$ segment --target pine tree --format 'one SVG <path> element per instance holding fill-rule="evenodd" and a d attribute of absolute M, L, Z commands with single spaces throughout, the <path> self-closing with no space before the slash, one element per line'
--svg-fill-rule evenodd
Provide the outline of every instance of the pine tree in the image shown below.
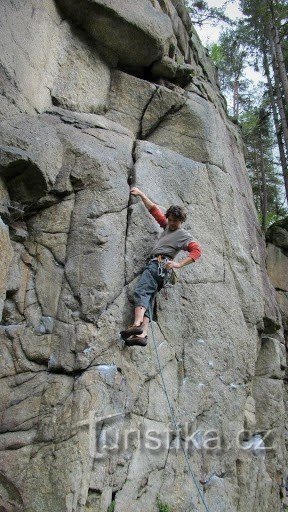
<path fill-rule="evenodd" d="M 287 176 L 287 157 L 283 132 L 283 114 L 280 109 L 279 92 L 277 97 L 269 43 L 268 39 L 264 37 L 263 27 L 257 26 L 257 31 L 249 19 L 239 20 L 235 27 L 224 30 L 221 34 L 218 42 L 210 47 L 210 53 L 218 69 L 218 77 L 222 90 L 232 101 L 232 117 L 240 123 L 247 148 L 246 155 L 247 165 L 253 189 L 255 203 L 261 219 L 262 229 L 265 231 L 271 219 L 276 220 L 278 216 L 285 215 L 285 209 L 283 205 L 283 193 L 281 189 L 281 180 L 279 176 L 279 163 L 275 156 L 275 138 L 272 127 L 272 120 L 274 120 L 276 139 L 278 143 L 282 172 L 285 180 Z M 256 69 L 265 73 L 267 83 L 253 87 L 251 82 L 246 78 L 246 68 L 253 63 Z M 262 16 L 266 12 L 262 4 Z M 251 9 L 253 0 L 249 0 Z M 281 92 L 281 101 L 283 101 L 283 96 Z"/>
<path fill-rule="evenodd" d="M 275 166 L 273 149 L 274 145 L 273 133 L 269 111 L 264 103 L 262 105 L 250 109 L 240 116 L 241 126 L 244 140 L 246 144 L 246 162 L 253 190 L 255 204 L 259 214 L 263 231 L 265 232 L 270 223 L 280 217 L 285 215 L 286 211 L 282 204 L 281 195 L 281 181 L 277 173 L 277 166 Z"/>
<path fill-rule="evenodd" d="M 225 15 L 225 11 L 227 4 L 232 0 L 227 0 L 224 2 L 222 7 L 209 7 L 207 2 L 203 0 L 185 0 L 185 4 L 187 9 L 190 14 L 191 19 L 194 25 L 202 26 L 207 21 L 217 24 L 219 21 L 224 22 L 228 24 L 232 23 L 230 19 Z"/>
<path fill-rule="evenodd" d="M 220 36 L 218 43 L 213 45 L 210 49 L 211 56 L 218 69 L 218 77 L 222 90 L 232 94 L 233 106 L 232 115 L 237 120 L 239 116 L 239 111 L 241 100 L 241 92 L 246 90 L 247 86 L 247 81 L 244 76 L 244 70 L 246 65 L 247 51 L 246 46 L 242 43 L 242 39 L 239 28 L 231 28 L 223 31 Z"/>
<path fill-rule="evenodd" d="M 243 12 L 246 17 L 246 23 L 249 28 L 253 30 L 254 36 L 253 46 L 262 52 L 264 72 L 266 76 L 271 107 L 273 114 L 276 134 L 277 138 L 286 193 L 287 203 L 288 201 L 288 171 L 287 167 L 288 155 L 288 91 L 287 68 L 287 28 L 288 6 L 286 1 L 274 0 L 241 0 L 241 7 Z"/>

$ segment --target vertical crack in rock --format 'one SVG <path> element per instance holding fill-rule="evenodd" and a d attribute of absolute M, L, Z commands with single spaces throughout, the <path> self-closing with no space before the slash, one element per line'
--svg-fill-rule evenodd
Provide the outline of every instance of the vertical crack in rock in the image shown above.
<path fill-rule="evenodd" d="M 130 221 L 132 213 L 132 209 L 131 206 L 132 202 L 132 198 L 129 193 L 129 198 L 127 208 L 126 227 L 125 236 L 124 259 L 125 257 L 124 274 L 124 281 L 125 287 L 128 283 L 127 282 L 127 248 L 129 233 Z M 136 173 L 135 166 L 137 159 L 136 152 L 137 140 L 134 140 L 132 150 L 132 157 L 133 165 L 128 176 L 127 181 L 129 188 L 135 185 L 136 181 Z"/>
<path fill-rule="evenodd" d="M 157 85 L 146 105 L 143 110 L 139 123 L 139 130 L 137 134 L 136 139 L 142 140 L 143 138 L 143 120 L 149 106 L 153 100 L 158 91 L 158 87 Z"/>
<path fill-rule="evenodd" d="M 146 140 L 160 125 L 169 115 L 174 114 L 181 110 L 187 102 L 187 93 L 183 94 L 183 98 L 178 94 L 164 87 L 156 85 L 156 88 L 153 92 L 142 113 L 141 118 L 139 124 L 139 130 L 137 138 L 141 140 Z M 150 127 L 144 127 L 145 118 L 149 112 L 149 108 L 153 103 L 156 99 L 156 103 L 154 107 L 157 111 L 157 99 L 162 106 L 165 105 L 165 98 L 162 94 L 167 95 L 168 104 L 166 110 L 158 115 L 153 121 L 153 117 L 150 122 Z M 171 99 L 172 99 L 172 104 L 168 106 Z"/>
<path fill-rule="evenodd" d="M 186 101 L 187 103 L 187 98 L 183 104 L 184 105 L 173 105 L 162 115 L 164 116 L 159 117 L 158 122 L 153 125 L 150 130 L 149 129 L 143 138 L 147 139 L 161 124 L 165 119 L 169 117 L 169 115 L 175 114 L 181 110 L 182 110 L 185 105 Z"/>

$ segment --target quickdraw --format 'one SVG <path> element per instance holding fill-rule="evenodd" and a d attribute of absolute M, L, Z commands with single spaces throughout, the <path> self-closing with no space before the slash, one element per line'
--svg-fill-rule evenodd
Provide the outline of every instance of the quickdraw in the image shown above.
<path fill-rule="evenodd" d="M 163 279 L 163 289 L 165 300 L 168 300 L 168 287 L 171 283 L 172 273 L 173 273 L 173 269 L 167 269 L 166 266 L 167 262 L 172 261 L 168 258 L 160 255 L 157 257 L 158 265 L 158 276 L 162 277 Z"/>
<path fill-rule="evenodd" d="M 166 266 L 169 260 L 170 262 L 169 258 L 165 257 L 164 259 L 160 254 L 157 258 L 158 264 L 158 275 L 166 280 L 167 276 L 171 274 L 172 269 L 167 269 Z"/>

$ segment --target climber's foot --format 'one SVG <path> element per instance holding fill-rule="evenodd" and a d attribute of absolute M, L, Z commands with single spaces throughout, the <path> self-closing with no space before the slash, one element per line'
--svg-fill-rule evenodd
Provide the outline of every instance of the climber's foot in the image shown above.
<path fill-rule="evenodd" d="M 125 345 L 128 346 L 146 346 L 148 342 L 148 340 L 147 336 L 140 336 L 134 335 L 125 340 Z"/>
<path fill-rule="evenodd" d="M 127 329 L 120 332 L 121 337 L 125 340 L 131 336 L 132 335 L 139 335 L 143 333 L 143 329 L 141 325 L 140 326 L 130 325 Z"/>

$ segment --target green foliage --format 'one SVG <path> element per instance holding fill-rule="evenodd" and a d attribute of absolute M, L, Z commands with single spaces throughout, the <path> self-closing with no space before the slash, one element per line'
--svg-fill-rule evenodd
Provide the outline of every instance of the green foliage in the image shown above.
<path fill-rule="evenodd" d="M 114 512 L 115 507 L 116 503 L 114 499 L 109 506 L 107 510 L 107 512 Z"/>
<path fill-rule="evenodd" d="M 185 0 L 185 4 L 190 15 L 193 23 L 197 25 L 201 26 L 208 21 L 213 24 L 216 24 L 220 21 L 229 24 L 233 23 L 225 13 L 226 5 L 230 2 L 227 0 L 224 2 L 222 7 L 210 7 L 206 1 L 202 0 Z"/>
<path fill-rule="evenodd" d="M 228 112 L 233 118 L 238 119 L 239 114 L 245 110 L 245 103 L 247 103 L 253 94 L 255 101 L 257 97 L 253 92 L 253 85 L 251 81 L 246 78 L 246 69 L 249 64 L 252 57 L 248 47 L 247 42 L 252 35 L 243 24 L 239 22 L 234 28 L 227 28 L 221 32 L 218 43 L 213 44 L 208 48 L 212 59 L 217 68 L 218 74 L 218 78 L 220 85 L 222 91 L 226 97 L 228 105 Z"/>
<path fill-rule="evenodd" d="M 236 22 L 233 26 L 222 30 L 218 42 L 209 47 L 210 55 L 217 68 L 219 84 L 227 100 L 228 112 L 241 128 L 246 148 L 246 162 L 253 191 L 255 203 L 264 230 L 274 220 L 287 215 L 283 182 L 283 176 L 279 173 L 282 166 L 282 174 L 285 172 L 282 158 L 280 165 L 279 157 L 276 148 L 275 126 L 272 122 L 271 101 L 271 90 L 266 82 L 260 82 L 256 85 L 246 77 L 247 66 L 253 66 L 255 70 L 262 72 L 264 77 L 263 60 L 264 52 L 268 52 L 269 64 L 271 69 L 271 55 L 269 55 L 269 36 L 271 39 L 271 27 L 277 27 L 280 37 L 287 70 L 288 64 L 288 28 L 287 17 L 288 11 L 287 0 L 241 0 L 240 4 L 244 17 Z M 265 67 L 265 77 L 267 72 Z"/>
<path fill-rule="evenodd" d="M 219 63 L 220 67 L 223 71 L 228 79 L 230 78 L 234 79 L 236 77 L 240 78 L 242 72 L 245 66 L 247 54 L 247 50 L 245 46 L 242 41 L 243 36 L 239 28 L 233 29 L 227 29 L 221 33 L 219 40 L 220 52 L 222 55 L 222 59 Z"/>
<path fill-rule="evenodd" d="M 224 54 L 223 50 L 219 44 L 218 43 L 214 43 L 208 48 L 209 50 L 210 56 L 215 65 L 218 67 L 221 65 L 224 59 Z"/>
<path fill-rule="evenodd" d="M 157 500 L 157 504 L 158 512 L 172 512 L 172 508 L 169 505 L 162 502 L 161 501 L 158 497 Z"/>
<path fill-rule="evenodd" d="M 276 222 L 281 221 L 285 216 L 285 214 L 279 215 L 276 213 L 272 212 L 268 212 L 267 215 L 266 221 L 267 227 L 268 228 Z M 259 221 L 261 225 L 262 223 L 262 215 L 263 214 L 259 213 Z M 286 214 L 287 216 L 287 211 Z"/>
<path fill-rule="evenodd" d="M 256 207 L 262 224 L 267 226 L 286 215 L 287 211 L 284 205 L 282 189 L 283 187 L 283 182 L 279 175 L 277 162 L 275 162 L 273 129 L 270 117 L 270 114 L 264 101 L 259 107 L 256 106 L 252 107 L 240 116 L 240 124 L 244 141 L 246 144 L 246 163 L 252 187 Z M 267 196 L 267 211 L 265 212 L 266 218 L 263 218 L 263 196 L 264 192 L 263 187 L 263 173 L 265 177 L 265 193 Z"/>

